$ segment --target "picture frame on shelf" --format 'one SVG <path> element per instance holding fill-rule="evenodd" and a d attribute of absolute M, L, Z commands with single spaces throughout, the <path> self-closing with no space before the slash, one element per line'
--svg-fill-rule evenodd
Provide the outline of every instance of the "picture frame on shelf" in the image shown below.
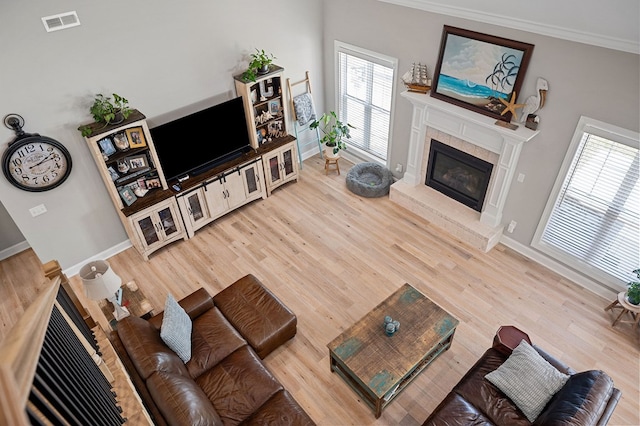
<path fill-rule="evenodd" d="M 118 191 L 123 201 L 126 205 L 127 206 L 129 206 L 134 203 L 137 199 L 136 195 L 135 194 L 131 188 L 127 187 L 123 187 Z"/>
<path fill-rule="evenodd" d="M 519 94 L 535 45 L 445 25 L 443 29 L 439 55 L 433 78 L 430 96 L 493 118 L 509 122 L 512 114 L 500 100 L 509 101 L 514 93 Z"/>
<path fill-rule="evenodd" d="M 141 154 L 141 155 L 130 156 L 126 158 L 127 161 L 130 167 L 130 171 L 133 171 L 147 167 L 149 167 L 146 155 L 145 154 Z"/>
<path fill-rule="evenodd" d="M 107 156 L 108 157 L 116 153 L 116 150 L 110 137 L 106 137 L 99 140 L 98 144 L 103 154 Z"/>
<path fill-rule="evenodd" d="M 114 182 L 120 177 L 116 170 L 111 166 L 110 166 L 107 168 L 111 178 Z"/>
<path fill-rule="evenodd" d="M 129 143 L 130 148 L 141 148 L 147 146 L 146 140 L 144 134 L 143 127 L 134 127 L 128 129 L 127 128 L 125 132 Z"/>
<path fill-rule="evenodd" d="M 161 188 L 161 182 L 159 178 L 158 177 L 154 177 L 152 178 L 148 178 L 145 180 L 145 184 L 147 189 Z"/>
<path fill-rule="evenodd" d="M 141 178 L 137 180 L 138 187 L 143 189 L 147 189 L 146 180 L 146 178 Z"/>
<path fill-rule="evenodd" d="M 113 135 L 113 141 L 116 148 L 120 151 L 125 151 L 129 149 L 129 141 L 125 133 L 126 132 L 120 132 Z"/>
<path fill-rule="evenodd" d="M 279 99 L 269 100 L 269 111 L 274 117 L 280 114 L 281 104 Z"/>

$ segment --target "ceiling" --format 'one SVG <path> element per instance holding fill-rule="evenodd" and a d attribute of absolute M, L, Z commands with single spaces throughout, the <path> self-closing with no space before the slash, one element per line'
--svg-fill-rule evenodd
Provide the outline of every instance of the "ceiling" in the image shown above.
<path fill-rule="evenodd" d="M 427 11 L 521 30 L 567 40 L 628 52 L 640 55 L 640 0 L 538 0 L 525 2 L 521 1 L 473 0 L 378 0 L 384 2 Z"/>

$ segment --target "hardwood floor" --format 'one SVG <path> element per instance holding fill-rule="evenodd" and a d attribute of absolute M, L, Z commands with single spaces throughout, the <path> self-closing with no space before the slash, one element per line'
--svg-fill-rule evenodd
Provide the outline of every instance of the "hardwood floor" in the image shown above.
<path fill-rule="evenodd" d="M 266 200 L 255 202 L 220 219 L 196 233 L 194 239 L 174 244 L 156 253 L 145 263 L 132 247 L 108 260 L 124 281 L 135 280 L 159 312 L 169 291 L 178 299 L 204 286 L 212 295 L 249 272 L 255 275 L 298 315 L 298 332 L 296 337 L 267 357 L 266 365 L 319 425 L 419 425 L 488 347 L 498 326 L 512 323 L 527 332 L 534 341 L 577 370 L 603 369 L 623 393 L 610 425 L 640 425 L 639 400 L 639 332 L 625 324 L 611 328 L 612 314 L 603 310 L 610 302 L 582 288 L 501 245 L 486 255 L 456 240 L 422 219 L 390 202 L 388 198 L 362 199 L 346 190 L 343 175 L 324 174 L 324 162 L 315 156 L 305 162 L 300 181 L 277 190 Z M 330 372 L 327 343 L 407 281 L 461 321 L 451 348 L 432 363 L 376 420 L 371 411 L 337 375 Z M 0 262 L 0 318 L 7 327 L 38 288 L 41 279 L 36 270 L 29 251 Z M 101 315 L 94 302 L 85 301 L 93 316 Z M 73 286 L 81 294 L 78 276 L 70 278 Z"/>

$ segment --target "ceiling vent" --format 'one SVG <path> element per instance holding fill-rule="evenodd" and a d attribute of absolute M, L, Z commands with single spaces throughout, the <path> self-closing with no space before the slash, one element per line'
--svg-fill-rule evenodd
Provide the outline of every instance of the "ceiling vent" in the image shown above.
<path fill-rule="evenodd" d="M 80 25 L 79 19 L 77 15 L 76 11 L 68 12 L 49 16 L 41 18 L 47 32 L 50 32 L 69 28 Z"/>

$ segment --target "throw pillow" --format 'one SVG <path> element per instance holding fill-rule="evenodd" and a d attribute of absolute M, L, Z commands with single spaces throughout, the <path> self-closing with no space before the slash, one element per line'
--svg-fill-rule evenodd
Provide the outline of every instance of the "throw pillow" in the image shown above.
<path fill-rule="evenodd" d="M 485 376 L 486 379 L 497 387 L 520 409 L 530 422 L 534 422 L 553 395 L 561 389 L 569 378 L 569 376 L 560 372 L 550 364 L 529 344 L 523 340 L 513 351 L 507 360 L 499 367 Z"/>
<path fill-rule="evenodd" d="M 183 362 L 187 363 L 191 358 L 191 345 L 192 321 L 186 312 L 177 302 L 170 293 L 167 297 L 160 334 L 161 339 L 181 358 Z"/>

